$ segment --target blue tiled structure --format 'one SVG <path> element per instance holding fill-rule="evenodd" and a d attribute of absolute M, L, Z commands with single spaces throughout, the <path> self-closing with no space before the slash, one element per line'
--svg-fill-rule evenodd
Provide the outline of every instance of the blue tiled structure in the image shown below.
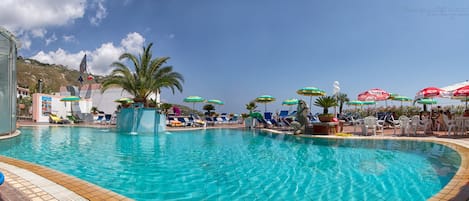
<path fill-rule="evenodd" d="M 156 133 L 165 131 L 165 122 L 166 118 L 164 114 L 160 114 L 158 110 L 153 108 L 133 107 L 123 108 L 117 114 L 117 118 L 116 127 L 119 132 L 124 132 L 133 133 L 131 132 L 140 133 Z"/>

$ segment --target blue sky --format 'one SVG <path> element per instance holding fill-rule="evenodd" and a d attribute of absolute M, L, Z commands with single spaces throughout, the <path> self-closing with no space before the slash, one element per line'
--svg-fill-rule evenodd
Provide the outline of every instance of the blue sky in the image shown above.
<path fill-rule="evenodd" d="M 71 0 L 66 2 L 50 0 L 31 0 L 20 3 L 16 1 L 1 1 L 0 6 L 0 25 L 15 33 L 22 44 L 19 55 L 50 63 L 62 64 L 77 69 L 83 54 L 87 52 L 90 71 L 97 74 L 106 74 L 110 72 L 109 64 L 117 60 L 118 56 L 124 52 L 138 53 L 142 46 L 152 42 L 154 55 L 171 57 L 169 64 L 185 76 L 184 91 L 173 95 L 170 91 L 163 91 L 162 100 L 173 103 L 183 104 L 182 99 L 190 95 L 197 95 L 209 99 L 220 99 L 226 103 L 216 111 L 241 113 L 246 111 L 244 105 L 258 96 L 266 94 L 276 97 L 277 101 L 267 105 L 269 111 L 275 111 L 288 108 L 280 105 L 282 101 L 289 98 L 310 99 L 296 94 L 297 89 L 308 86 L 318 87 L 332 95 L 333 81 L 340 81 L 341 93 L 346 93 L 352 99 L 356 99 L 358 93 L 376 87 L 398 94 L 413 97 L 418 90 L 430 86 L 442 87 L 467 80 L 469 72 L 469 1 L 399 0 L 395 1 L 373 0 L 342 0 L 324 1 L 302 0 L 291 1 L 273 0 L 200 0 L 196 1 L 182 0 Z M 440 99 L 444 105 L 459 102 Z M 321 111 L 318 107 L 312 106 L 313 111 Z"/>

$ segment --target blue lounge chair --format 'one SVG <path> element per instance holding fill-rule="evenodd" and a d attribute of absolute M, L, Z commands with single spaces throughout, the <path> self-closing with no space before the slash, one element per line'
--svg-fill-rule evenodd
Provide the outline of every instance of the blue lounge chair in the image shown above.
<path fill-rule="evenodd" d="M 104 117 L 103 115 L 99 115 L 95 121 L 94 119 L 94 123 L 101 123 L 103 121 Z"/>
<path fill-rule="evenodd" d="M 110 126 L 111 122 L 111 119 L 112 115 L 110 114 L 105 114 L 104 116 L 104 120 L 101 121 L 101 123 L 105 124 L 109 124 Z"/>
<path fill-rule="evenodd" d="M 288 116 L 288 111 L 286 110 L 282 110 L 281 112 L 280 110 L 279 117 L 280 118 L 284 118 Z"/>

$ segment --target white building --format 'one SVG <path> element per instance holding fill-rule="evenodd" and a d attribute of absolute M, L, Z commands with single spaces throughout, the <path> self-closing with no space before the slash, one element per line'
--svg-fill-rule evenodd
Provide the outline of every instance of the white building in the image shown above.
<path fill-rule="evenodd" d="M 111 88 L 107 90 L 102 94 L 101 91 L 101 84 L 85 84 L 81 87 L 73 86 L 64 86 L 60 87 L 60 96 L 68 96 L 72 95 L 79 96 L 85 99 L 92 99 L 92 106 L 97 108 L 100 111 L 102 111 L 107 114 L 111 114 L 115 112 L 119 103 L 114 102 L 114 100 L 124 97 L 134 98 L 129 93 L 119 88 Z"/>

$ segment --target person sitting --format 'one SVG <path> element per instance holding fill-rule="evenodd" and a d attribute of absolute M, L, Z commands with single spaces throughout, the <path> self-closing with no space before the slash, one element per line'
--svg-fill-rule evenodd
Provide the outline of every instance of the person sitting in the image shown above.
<path fill-rule="evenodd" d="M 466 109 L 463 114 L 464 117 L 469 117 L 469 109 Z"/>
<path fill-rule="evenodd" d="M 436 118 L 435 125 L 437 127 L 435 127 L 437 131 L 442 130 L 447 130 L 446 125 L 444 121 L 443 115 L 446 115 L 441 109 L 438 113 L 437 120 Z"/>
<path fill-rule="evenodd" d="M 452 115 L 449 109 L 448 110 L 447 109 L 445 113 L 449 120 L 453 119 L 452 118 Z"/>

